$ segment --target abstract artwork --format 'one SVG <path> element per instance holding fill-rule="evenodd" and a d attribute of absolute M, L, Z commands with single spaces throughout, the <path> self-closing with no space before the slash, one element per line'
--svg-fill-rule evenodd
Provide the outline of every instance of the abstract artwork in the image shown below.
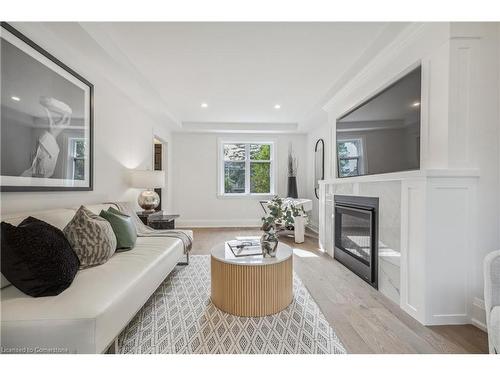
<path fill-rule="evenodd" d="M 92 144 L 93 110 L 92 106 L 93 86 L 83 78 L 8 24 L 2 22 L 0 43 L 1 47 L 1 159 L 0 171 L 2 191 L 92 190 Z"/>

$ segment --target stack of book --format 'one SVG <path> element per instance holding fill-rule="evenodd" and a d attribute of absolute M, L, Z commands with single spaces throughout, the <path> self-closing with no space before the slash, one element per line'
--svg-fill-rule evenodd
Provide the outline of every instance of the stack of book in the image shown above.
<path fill-rule="evenodd" d="M 250 239 L 246 240 L 232 240 L 227 242 L 228 245 L 235 257 L 253 256 L 258 255 L 263 255 L 262 248 L 258 239 Z"/>

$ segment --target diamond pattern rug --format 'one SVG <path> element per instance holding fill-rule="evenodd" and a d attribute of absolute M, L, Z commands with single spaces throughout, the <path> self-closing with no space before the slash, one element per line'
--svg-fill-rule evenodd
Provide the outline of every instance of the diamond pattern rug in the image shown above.
<path fill-rule="evenodd" d="M 210 298 L 210 257 L 206 255 L 196 255 L 191 257 L 189 266 L 177 266 L 119 336 L 118 343 L 120 353 L 168 353 L 177 354 L 186 353 L 283 354 L 299 353 L 310 354 L 345 353 L 344 347 L 324 317 L 318 306 L 295 273 L 293 282 L 294 300 L 285 310 L 273 315 L 255 318 L 251 317 L 239 317 L 221 311 L 212 304 Z"/>

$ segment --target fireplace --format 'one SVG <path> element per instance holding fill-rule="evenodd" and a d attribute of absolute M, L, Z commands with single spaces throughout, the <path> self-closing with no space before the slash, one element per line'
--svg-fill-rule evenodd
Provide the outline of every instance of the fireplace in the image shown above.
<path fill-rule="evenodd" d="M 334 258 L 375 288 L 378 289 L 378 198 L 357 196 L 334 195 L 335 227 L 335 232 L 334 241 L 335 245 Z"/>

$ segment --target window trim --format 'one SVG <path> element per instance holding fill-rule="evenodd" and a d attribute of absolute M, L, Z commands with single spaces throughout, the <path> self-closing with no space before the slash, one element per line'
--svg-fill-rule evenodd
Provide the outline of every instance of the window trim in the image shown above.
<path fill-rule="evenodd" d="M 230 139 L 225 139 L 219 138 L 217 144 L 217 168 L 218 172 L 217 181 L 217 195 L 221 198 L 260 198 L 271 197 L 275 195 L 277 190 L 276 177 L 276 142 L 272 140 L 252 140 Z M 225 193 L 224 176 L 224 144 L 245 144 L 245 193 Z M 270 193 L 250 193 L 251 164 L 256 162 L 270 162 Z M 270 145 L 270 157 L 269 161 L 250 160 L 249 144 L 263 144 Z"/>
<path fill-rule="evenodd" d="M 344 178 L 355 177 L 359 176 L 364 175 L 364 171 L 366 166 L 366 161 L 364 157 L 365 153 L 365 143 L 363 137 L 356 138 L 336 139 L 337 169 L 337 178 Z M 345 142 L 358 143 L 360 147 L 358 149 L 358 156 L 341 158 L 338 154 L 338 143 L 347 143 Z M 352 176 L 340 176 L 340 160 L 351 160 L 355 159 L 358 161 L 358 175 Z"/>
<path fill-rule="evenodd" d="M 75 164 L 76 160 L 84 160 L 85 162 L 85 156 L 83 157 L 78 157 L 74 154 L 76 154 L 76 142 L 81 141 L 85 142 L 85 138 L 79 137 L 68 137 L 68 152 L 69 166 L 70 170 L 69 173 L 73 179 L 74 181 L 75 179 Z"/>

